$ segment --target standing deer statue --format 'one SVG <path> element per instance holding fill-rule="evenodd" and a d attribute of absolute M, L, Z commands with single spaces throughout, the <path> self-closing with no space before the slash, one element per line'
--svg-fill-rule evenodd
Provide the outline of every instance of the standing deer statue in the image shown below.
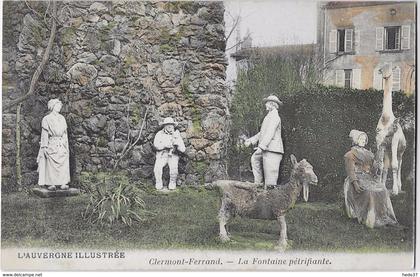
<path fill-rule="evenodd" d="M 291 156 L 292 168 L 289 181 L 284 185 L 276 186 L 274 188 L 266 190 L 258 190 L 258 184 L 231 180 L 221 180 L 215 181 L 212 185 L 220 188 L 223 193 L 221 207 L 219 211 L 219 225 L 220 229 L 219 236 L 222 241 L 226 241 L 230 240 L 226 229 L 226 225 L 231 217 L 237 215 L 248 218 L 277 220 L 280 226 L 280 236 L 277 249 L 283 252 L 287 247 L 287 227 L 285 217 L 287 211 L 293 207 L 302 189 L 305 201 L 308 201 L 309 184 L 317 184 L 318 180 L 314 172 L 311 164 L 304 159 L 299 162 L 296 161 L 296 157 L 292 154 Z"/>
<path fill-rule="evenodd" d="M 382 113 L 377 125 L 376 131 L 377 155 L 379 166 L 379 173 L 380 181 L 385 187 L 389 168 L 391 167 L 393 179 L 392 194 L 397 195 L 401 190 L 402 185 L 401 180 L 401 173 L 402 157 L 406 148 L 406 140 L 400 124 L 397 118 L 394 116 L 392 108 L 392 75 L 393 67 L 388 64 L 383 67 L 380 70 L 383 80 L 384 87 L 383 98 L 383 106 Z"/>

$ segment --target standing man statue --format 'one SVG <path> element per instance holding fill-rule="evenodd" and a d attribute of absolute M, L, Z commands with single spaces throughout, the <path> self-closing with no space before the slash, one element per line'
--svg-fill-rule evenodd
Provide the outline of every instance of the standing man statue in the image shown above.
<path fill-rule="evenodd" d="M 162 178 L 163 168 L 167 165 L 169 166 L 170 176 L 170 181 L 168 186 L 169 190 L 174 190 L 176 187 L 176 182 L 178 174 L 178 163 L 179 159 L 178 152 L 184 153 L 186 149 L 183 141 L 178 130 L 174 129 L 177 125 L 173 118 L 168 117 L 159 125 L 164 127 L 159 131 L 158 131 L 154 139 L 154 146 L 157 152 L 156 155 L 156 160 L 154 168 L 154 173 L 156 182 L 155 186 L 157 190 L 163 190 L 163 183 Z"/>
<path fill-rule="evenodd" d="M 251 158 L 251 162 L 255 183 L 262 183 L 264 178 L 264 189 L 266 189 L 268 185 L 273 186 L 277 185 L 280 164 L 284 153 L 283 143 L 281 135 L 281 119 L 278 113 L 279 106 L 283 104 L 276 96 L 271 95 L 266 98 L 262 99 L 268 112 L 264 119 L 259 133 L 244 141 L 245 146 L 256 145 L 258 142 L 258 146 L 253 154 Z"/>

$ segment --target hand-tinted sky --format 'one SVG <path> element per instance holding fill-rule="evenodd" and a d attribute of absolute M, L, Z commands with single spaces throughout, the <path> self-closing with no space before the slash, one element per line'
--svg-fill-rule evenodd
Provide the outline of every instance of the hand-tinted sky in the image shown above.
<path fill-rule="evenodd" d="M 227 0 L 225 4 L 226 11 L 234 17 L 241 15 L 240 33 L 242 37 L 246 34 L 248 29 L 251 34 L 254 46 L 270 46 L 286 44 L 315 43 L 316 39 L 317 2 L 310 0 L 247 0 L 243 1 L 235 0 Z M 228 13 L 225 17 L 227 31 L 232 25 L 232 20 Z M 228 44 L 233 46 L 236 36 L 234 32 Z"/>

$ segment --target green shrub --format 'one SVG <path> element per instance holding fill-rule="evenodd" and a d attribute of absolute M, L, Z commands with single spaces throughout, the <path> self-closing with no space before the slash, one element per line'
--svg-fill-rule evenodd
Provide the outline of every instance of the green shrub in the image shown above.
<path fill-rule="evenodd" d="M 112 224 L 119 221 L 129 226 L 135 221 L 141 222 L 146 220 L 150 216 L 154 214 L 146 209 L 145 204 L 141 196 L 144 192 L 135 185 L 130 182 L 127 176 L 119 174 L 114 175 L 111 173 L 99 173 L 93 175 L 87 174 L 83 174 L 80 181 L 83 187 L 90 195 L 90 200 L 83 214 L 84 218 L 94 223 L 97 222 L 103 224 L 105 223 Z"/>

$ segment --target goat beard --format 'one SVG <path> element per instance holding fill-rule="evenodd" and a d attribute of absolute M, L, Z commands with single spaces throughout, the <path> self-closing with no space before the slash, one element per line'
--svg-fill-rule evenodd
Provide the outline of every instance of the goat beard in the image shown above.
<path fill-rule="evenodd" d="M 303 197 L 306 203 L 308 201 L 309 195 L 309 187 L 308 183 L 304 183 L 303 186 Z"/>

